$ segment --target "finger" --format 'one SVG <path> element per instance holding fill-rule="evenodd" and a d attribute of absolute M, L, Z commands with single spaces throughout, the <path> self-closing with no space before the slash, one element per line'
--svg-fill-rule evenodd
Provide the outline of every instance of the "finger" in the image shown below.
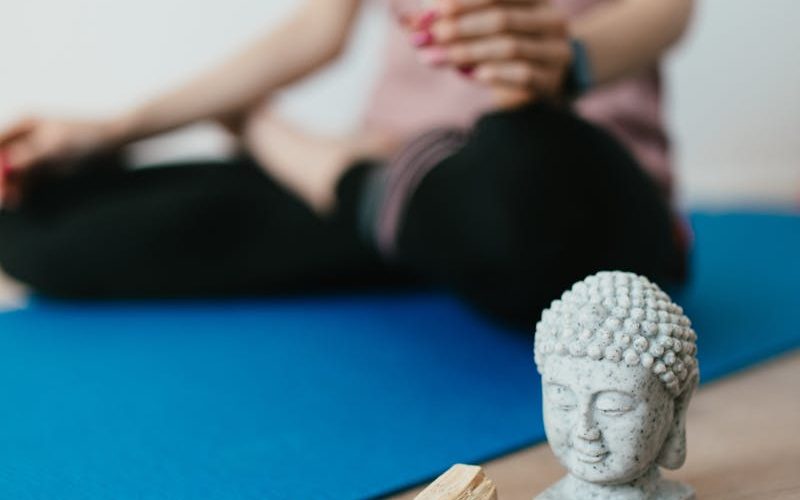
<path fill-rule="evenodd" d="M 19 193 L 18 180 L 12 179 L 11 162 L 9 158 L 9 154 L 7 150 L 0 150 L 0 208 L 11 209 L 15 208 L 19 203 Z"/>
<path fill-rule="evenodd" d="M 4 149 L 0 149 L 0 180 L 4 179 L 10 174 L 11 170 L 11 162 L 10 157 L 8 151 Z"/>
<path fill-rule="evenodd" d="M 475 64 L 494 61 L 527 60 L 547 66 L 557 67 L 566 64 L 570 56 L 570 48 L 563 40 L 549 39 L 542 40 L 528 37 L 508 35 L 497 35 L 468 42 L 455 44 L 450 46 L 446 49 L 446 59 L 456 65 Z"/>
<path fill-rule="evenodd" d="M 440 0 L 437 9 L 438 12 L 445 16 L 450 16 L 484 8 L 504 4 L 510 4 L 535 5 L 544 3 L 548 0 Z"/>
<path fill-rule="evenodd" d="M 562 36 L 566 35 L 566 25 L 562 14 L 548 6 L 533 8 L 526 8 L 501 6 L 488 8 L 458 16 L 437 21 L 430 30 L 433 40 L 438 43 L 449 43 L 460 40 L 506 33 L 515 33 L 535 37 Z"/>
<path fill-rule="evenodd" d="M 6 180 L 10 171 L 10 163 L 7 151 L 0 149 L 0 208 L 2 208 L 3 200 L 5 197 L 5 193 L 6 189 L 5 186 L 7 181 Z"/>
<path fill-rule="evenodd" d="M 18 141 L 6 149 L 6 168 L 4 176 L 0 201 L 2 208 L 12 210 L 18 208 L 22 202 L 31 180 L 31 175 L 37 171 L 33 168 L 45 164 L 46 158 L 42 153 L 33 147 L 30 141 Z"/>
<path fill-rule="evenodd" d="M 5 144 L 15 139 L 32 131 L 36 124 L 36 119 L 31 117 L 27 117 L 17 121 L 0 133 L 0 145 Z"/>
<path fill-rule="evenodd" d="M 495 86 L 505 86 L 537 90 L 544 94 L 550 93 L 554 78 L 553 72 L 541 67 L 523 62 L 492 62 L 479 65 L 474 74 L 474 79 L 485 84 Z"/>

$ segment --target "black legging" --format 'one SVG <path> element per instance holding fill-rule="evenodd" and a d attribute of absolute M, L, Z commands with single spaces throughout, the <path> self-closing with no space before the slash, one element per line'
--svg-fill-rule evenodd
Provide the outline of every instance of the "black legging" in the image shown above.
<path fill-rule="evenodd" d="M 284 293 L 324 288 L 359 287 L 404 283 L 418 279 L 447 286 L 484 311 L 506 321 L 531 326 L 544 306 L 572 282 L 600 269 L 620 269 L 645 274 L 658 281 L 680 279 L 684 255 L 674 240 L 670 210 L 656 186 L 621 146 L 601 130 L 558 108 L 542 104 L 507 112 L 498 112 L 482 117 L 465 146 L 439 164 L 425 177 L 410 199 L 397 238 L 397 257 L 388 263 L 356 230 L 359 207 L 372 165 L 364 163 L 349 170 L 338 186 L 339 210 L 323 220 L 270 178 L 248 157 L 176 167 L 129 170 L 105 158 L 99 166 L 87 165 L 77 176 L 39 183 L 19 210 L 0 214 L 0 263 L 7 272 L 42 293 L 64 297 L 170 297 Z"/>

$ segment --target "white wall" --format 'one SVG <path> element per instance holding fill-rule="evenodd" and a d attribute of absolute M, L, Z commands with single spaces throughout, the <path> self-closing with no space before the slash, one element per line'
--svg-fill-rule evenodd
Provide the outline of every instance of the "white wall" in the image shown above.
<path fill-rule="evenodd" d="M 2 0 L 0 35 L 0 124 L 25 111 L 81 114 L 113 113 L 197 72 L 289 12 L 298 0 L 26 0 Z M 672 116 L 683 199 L 692 204 L 796 200 L 800 191 L 800 35 L 796 25 L 800 17 L 800 2 L 793 0 L 748 1 L 744 0 L 698 0 L 698 14 L 690 37 L 670 62 Z M 386 18 L 375 1 L 366 12 L 353 50 L 340 64 L 282 98 L 281 107 L 291 116 L 326 132 L 354 126 L 380 61 L 381 31 Z M 165 151 L 182 156 L 204 155 L 225 146 L 217 134 L 205 128 L 140 150 L 141 161 L 161 157 Z"/>
<path fill-rule="evenodd" d="M 695 21 L 688 38 L 670 61 L 669 70 L 671 89 L 671 117 L 676 145 L 678 171 L 684 200 L 693 204 L 714 204 L 731 202 L 760 204 L 773 200 L 800 202 L 800 24 L 800 2 L 793 0 L 772 0 L 765 2 L 741 0 L 698 0 Z"/>

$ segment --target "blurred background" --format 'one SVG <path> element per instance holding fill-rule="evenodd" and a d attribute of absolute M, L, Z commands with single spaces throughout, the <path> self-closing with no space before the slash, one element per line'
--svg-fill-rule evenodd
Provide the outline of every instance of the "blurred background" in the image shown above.
<path fill-rule="evenodd" d="M 793 0 L 750 1 L 740 0 L 698 0 L 693 27 L 667 64 L 669 115 L 674 138 L 680 203 L 685 208 L 800 206 L 800 30 L 800 2 Z M 121 110 L 195 74 L 271 24 L 278 23 L 300 0 L 149 0 L 125 1 L 93 0 L 3 0 L 0 36 L 0 125 L 26 112 L 66 115 L 101 115 Z M 289 116 L 316 130 L 336 132 L 356 127 L 364 105 L 363 100 L 379 70 L 383 29 L 389 21 L 384 2 L 373 0 L 362 15 L 355 42 L 340 62 L 292 91 L 276 97 L 276 104 Z M 139 162 L 224 154 L 227 147 L 225 136 L 213 128 L 200 126 L 136 146 L 135 159 Z"/>

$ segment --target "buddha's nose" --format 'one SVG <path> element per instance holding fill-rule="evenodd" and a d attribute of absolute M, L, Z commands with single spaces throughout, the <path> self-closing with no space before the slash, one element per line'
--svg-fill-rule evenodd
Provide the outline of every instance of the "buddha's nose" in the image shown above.
<path fill-rule="evenodd" d="M 589 441 L 596 441 L 600 439 L 600 431 L 597 427 L 593 427 L 589 428 L 582 425 L 578 432 L 578 437 L 584 440 Z"/>
<path fill-rule="evenodd" d="M 588 441 L 596 441 L 600 439 L 601 435 L 600 431 L 594 421 L 592 413 L 590 409 L 586 408 L 581 413 L 577 423 L 576 434 L 578 438 Z"/>

